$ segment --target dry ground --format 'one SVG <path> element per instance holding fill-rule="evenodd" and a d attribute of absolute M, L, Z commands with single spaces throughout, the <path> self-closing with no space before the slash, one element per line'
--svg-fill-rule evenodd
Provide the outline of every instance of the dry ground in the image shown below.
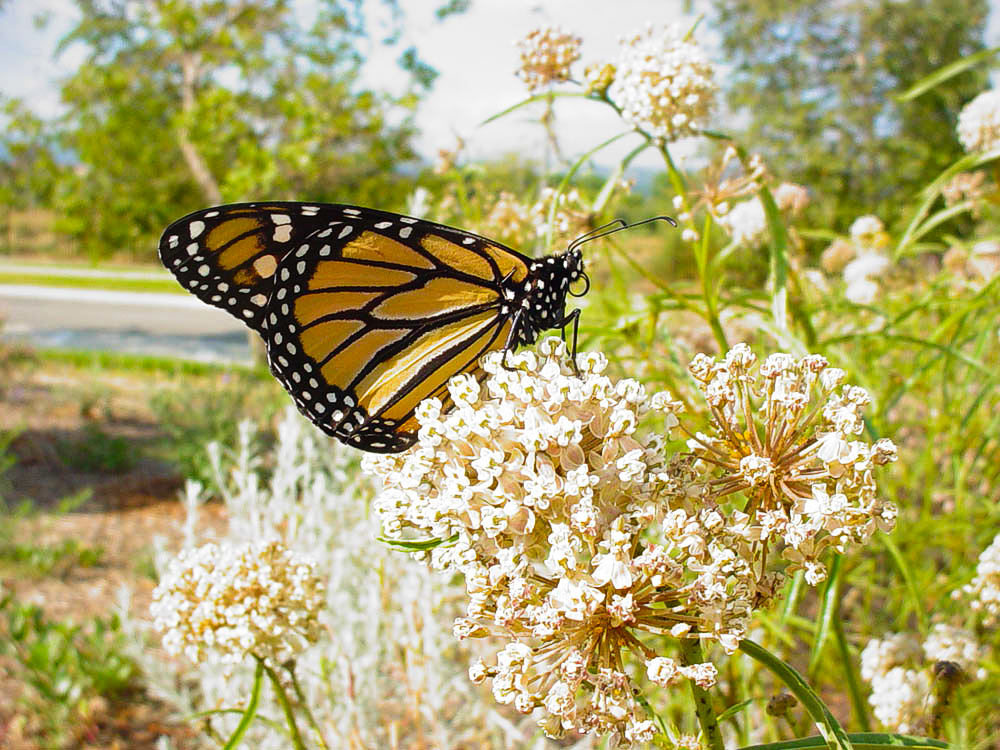
<path fill-rule="evenodd" d="M 178 545 L 183 512 L 176 498 L 183 478 L 167 463 L 144 457 L 125 471 L 68 464 L 67 452 L 86 443 L 98 429 L 105 436 L 126 438 L 134 447 L 158 439 L 159 431 L 147 407 L 151 387 L 169 387 L 169 383 L 152 384 L 156 375 L 83 373 L 78 368 L 28 361 L 6 366 L 0 386 L 0 431 L 19 431 L 9 450 L 17 461 L 1 478 L 0 492 L 9 508 L 30 503 L 31 512 L 26 518 L 0 519 L 9 528 L 4 537 L 18 545 L 53 545 L 72 538 L 83 548 L 102 550 L 97 566 L 60 565 L 45 575 L 6 563 L 0 563 L 0 588 L 14 594 L 18 601 L 40 605 L 49 619 L 82 622 L 95 615 L 108 616 L 116 603 L 122 586 L 132 590 L 135 613 L 146 613 L 154 582 L 150 576 L 150 544 L 155 535 L 162 535 L 172 548 Z M 158 735 L 170 734 L 173 747 L 193 747 L 193 731 L 165 707 L 138 690 L 114 706 L 100 702 L 69 747 L 139 749 L 153 748 Z M 18 700 L 23 686 L 12 673 L 13 662 L 0 662 L 0 748 L 19 750 L 37 747 L 31 736 L 34 719 Z M 58 510 L 60 500 L 89 489 L 93 493 L 70 512 Z M 201 520 L 223 526 L 221 506 L 209 505 Z"/>

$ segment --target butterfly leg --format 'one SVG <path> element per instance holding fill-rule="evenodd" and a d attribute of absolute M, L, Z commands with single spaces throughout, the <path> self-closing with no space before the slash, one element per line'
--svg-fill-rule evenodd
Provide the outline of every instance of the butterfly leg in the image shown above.
<path fill-rule="evenodd" d="M 578 307 L 565 316 L 560 324 L 562 338 L 565 343 L 565 334 L 566 328 L 571 322 L 573 331 L 571 353 L 571 357 L 574 373 L 579 376 L 580 374 L 576 359 L 578 338 L 578 328 L 581 311 Z"/>
<path fill-rule="evenodd" d="M 516 347 L 517 336 L 521 319 L 521 313 L 519 312 L 513 316 L 511 323 L 511 327 L 504 345 L 501 366 L 507 370 L 511 370 L 507 363 L 507 356 L 510 351 Z"/>

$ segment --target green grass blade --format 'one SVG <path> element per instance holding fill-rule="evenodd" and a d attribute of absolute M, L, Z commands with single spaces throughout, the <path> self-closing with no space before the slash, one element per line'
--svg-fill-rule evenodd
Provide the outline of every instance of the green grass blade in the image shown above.
<path fill-rule="evenodd" d="M 912 569 L 902 552 L 888 534 L 881 534 L 879 538 L 891 557 L 905 584 L 908 596 L 915 615 L 920 632 L 926 636 L 928 630 L 927 615 L 921 603 L 921 598 Z"/>
<path fill-rule="evenodd" d="M 916 750 L 938 750 L 951 747 L 946 743 L 935 739 L 888 733 L 876 733 L 864 732 L 847 734 L 855 750 L 875 750 L 879 748 L 894 747 L 904 747 Z M 745 746 L 739 750 L 809 750 L 823 747 L 827 744 L 823 737 L 818 736 L 809 737 L 750 746 Z"/>
<path fill-rule="evenodd" d="M 813 641 L 808 668 L 808 673 L 811 678 L 815 676 L 827 641 L 831 632 L 833 620 L 838 617 L 840 584 L 842 576 L 842 567 L 843 557 L 835 552 L 829 570 L 827 579 L 822 596 L 817 620 L 816 635 Z"/>
<path fill-rule="evenodd" d="M 837 616 L 833 621 L 833 629 L 834 637 L 842 667 L 847 681 L 847 691 L 856 717 L 859 725 L 865 732 L 870 732 L 871 728 L 867 705 L 861 686 L 855 660 L 852 658 L 843 625 L 843 621 Z"/>
<path fill-rule="evenodd" d="M 505 116 L 523 107 L 539 101 L 546 101 L 552 98 L 562 98 L 566 97 L 579 98 L 591 98 L 582 93 L 572 92 L 545 92 L 547 93 L 532 96 L 513 105 L 491 116 L 479 123 L 479 127 L 488 124 Z"/>
<path fill-rule="evenodd" d="M 988 60 L 1000 51 L 1000 46 L 980 51 L 949 64 L 928 75 L 900 94 L 895 98 L 901 102 L 909 101 L 918 97 L 948 80 L 977 65 Z"/>

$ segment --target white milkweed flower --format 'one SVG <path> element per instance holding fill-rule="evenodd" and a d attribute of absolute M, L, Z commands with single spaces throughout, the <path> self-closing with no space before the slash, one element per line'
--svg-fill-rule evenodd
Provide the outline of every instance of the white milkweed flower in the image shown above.
<path fill-rule="evenodd" d="M 219 545 L 212 543 L 181 552 L 170 564 L 154 592 L 150 608 L 155 628 L 163 633 L 163 644 L 168 653 L 175 655 L 182 653 L 194 662 L 238 663 L 250 653 L 274 666 L 286 662 L 319 638 L 321 627 L 318 619 L 325 602 L 325 588 L 311 561 L 292 552 L 278 541 L 237 545 Z"/>
<path fill-rule="evenodd" d="M 984 625 L 992 628 L 1000 619 L 1000 534 L 998 534 L 987 548 L 980 555 L 973 580 L 962 588 L 961 592 L 971 597 L 970 608 L 981 615 Z"/>
<path fill-rule="evenodd" d="M 718 503 L 739 492 L 748 498 L 744 519 L 733 528 L 746 537 L 755 555 L 764 558 L 769 540 L 781 541 L 792 568 L 805 568 L 807 581 L 814 584 L 825 578 L 825 568 L 818 558 L 827 547 L 841 552 L 866 543 L 877 530 L 888 531 L 894 527 L 897 510 L 893 504 L 879 497 L 875 469 L 896 459 L 895 445 L 884 438 L 872 444 L 859 439 L 863 429 L 862 412 L 871 399 L 863 389 L 843 383 L 847 375 L 816 354 L 798 358 L 776 352 L 760 362 L 746 344 L 737 344 L 719 361 L 698 354 L 689 368 L 710 409 L 711 431 L 693 436 L 689 443 L 695 456 L 704 462 L 707 493 Z"/>
<path fill-rule="evenodd" d="M 959 115 L 957 126 L 957 137 L 967 152 L 982 152 L 989 151 L 1000 145 L 1000 90 L 992 89 L 981 93 L 965 105 Z"/>
<path fill-rule="evenodd" d="M 701 132 L 711 111 L 717 87 L 713 80 L 714 69 L 701 48 L 679 25 L 668 25 L 657 31 L 650 23 L 645 30 L 623 41 L 617 62 L 611 97 L 619 107 L 626 122 L 654 137 L 669 142 Z"/>
<path fill-rule="evenodd" d="M 501 644 L 493 666 L 473 665 L 472 679 L 490 679 L 495 698 L 523 712 L 542 709 L 542 729 L 555 737 L 568 730 L 615 735 L 620 741 L 649 736 L 651 724 L 634 691 L 643 674 L 660 683 L 688 679 L 707 686 L 717 678 L 713 664 L 676 666 L 655 659 L 654 647 L 682 637 L 715 640 L 731 653 L 745 634 L 756 590 L 753 565 L 739 555 L 744 543 L 714 508 L 694 501 L 685 490 L 689 466 L 668 466 L 665 435 L 644 435 L 637 426 L 646 414 L 658 414 L 666 431 L 677 428 L 681 404 L 665 393 L 649 394 L 636 380 L 615 381 L 603 374 L 608 360 L 600 353 L 577 354 L 577 375 L 559 338 L 542 340 L 537 350 L 504 355 L 498 352 L 483 357 L 484 382 L 462 374 L 448 383 L 455 408 L 443 414 L 438 402 L 426 401 L 418 408 L 419 442 L 405 453 L 365 456 L 364 468 L 380 477 L 385 488 L 374 504 L 388 535 L 398 538 L 450 539 L 427 553 L 417 553 L 439 568 L 463 573 L 469 597 L 467 613 L 454 624 L 458 638 L 493 636 Z M 626 666 L 647 665 L 638 674 Z"/>
<path fill-rule="evenodd" d="M 523 80 L 532 93 L 550 84 L 570 80 L 570 67 L 580 56 L 579 50 L 581 39 L 556 26 L 549 26 L 533 30 L 517 43 L 520 53 L 520 66 L 516 72 L 517 76 Z"/>
<path fill-rule="evenodd" d="M 879 217 L 872 215 L 864 215 L 854 220 L 849 229 L 849 233 L 852 240 L 859 244 L 868 244 L 870 239 L 877 236 L 884 231 L 884 225 Z"/>
<path fill-rule="evenodd" d="M 891 633 L 880 639 L 872 639 L 861 652 L 861 677 L 872 686 L 869 701 L 875 715 L 883 725 L 894 731 L 907 732 L 917 730 L 933 713 L 937 702 L 934 663 L 945 661 L 955 663 L 969 679 L 983 679 L 987 673 L 982 664 L 986 657 L 986 649 L 979 644 L 972 631 L 938 622 L 923 641 L 914 633 Z"/>
<path fill-rule="evenodd" d="M 767 236 L 768 228 L 766 216 L 763 205 L 758 197 L 754 197 L 749 200 L 738 203 L 730 208 L 727 212 L 719 218 L 719 222 L 730 234 L 736 244 L 751 248 L 760 246 Z"/>
<path fill-rule="evenodd" d="M 879 285 L 872 277 L 878 278 L 891 265 L 888 257 L 876 252 L 865 252 L 847 263 L 843 270 L 843 277 L 846 284 L 845 297 L 856 304 L 869 304 L 873 302 L 879 291 Z"/>

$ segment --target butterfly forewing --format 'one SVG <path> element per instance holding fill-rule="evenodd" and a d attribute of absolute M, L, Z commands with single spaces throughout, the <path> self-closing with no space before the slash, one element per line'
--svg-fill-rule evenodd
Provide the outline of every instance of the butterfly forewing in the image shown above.
<path fill-rule="evenodd" d="M 159 245 L 160 259 L 182 285 L 204 302 L 226 310 L 258 332 L 262 332 L 264 311 L 272 291 L 274 274 L 280 261 L 301 239 L 327 224 L 329 211 L 322 205 L 276 202 L 237 204 L 201 210 L 174 222 L 164 232 Z"/>

